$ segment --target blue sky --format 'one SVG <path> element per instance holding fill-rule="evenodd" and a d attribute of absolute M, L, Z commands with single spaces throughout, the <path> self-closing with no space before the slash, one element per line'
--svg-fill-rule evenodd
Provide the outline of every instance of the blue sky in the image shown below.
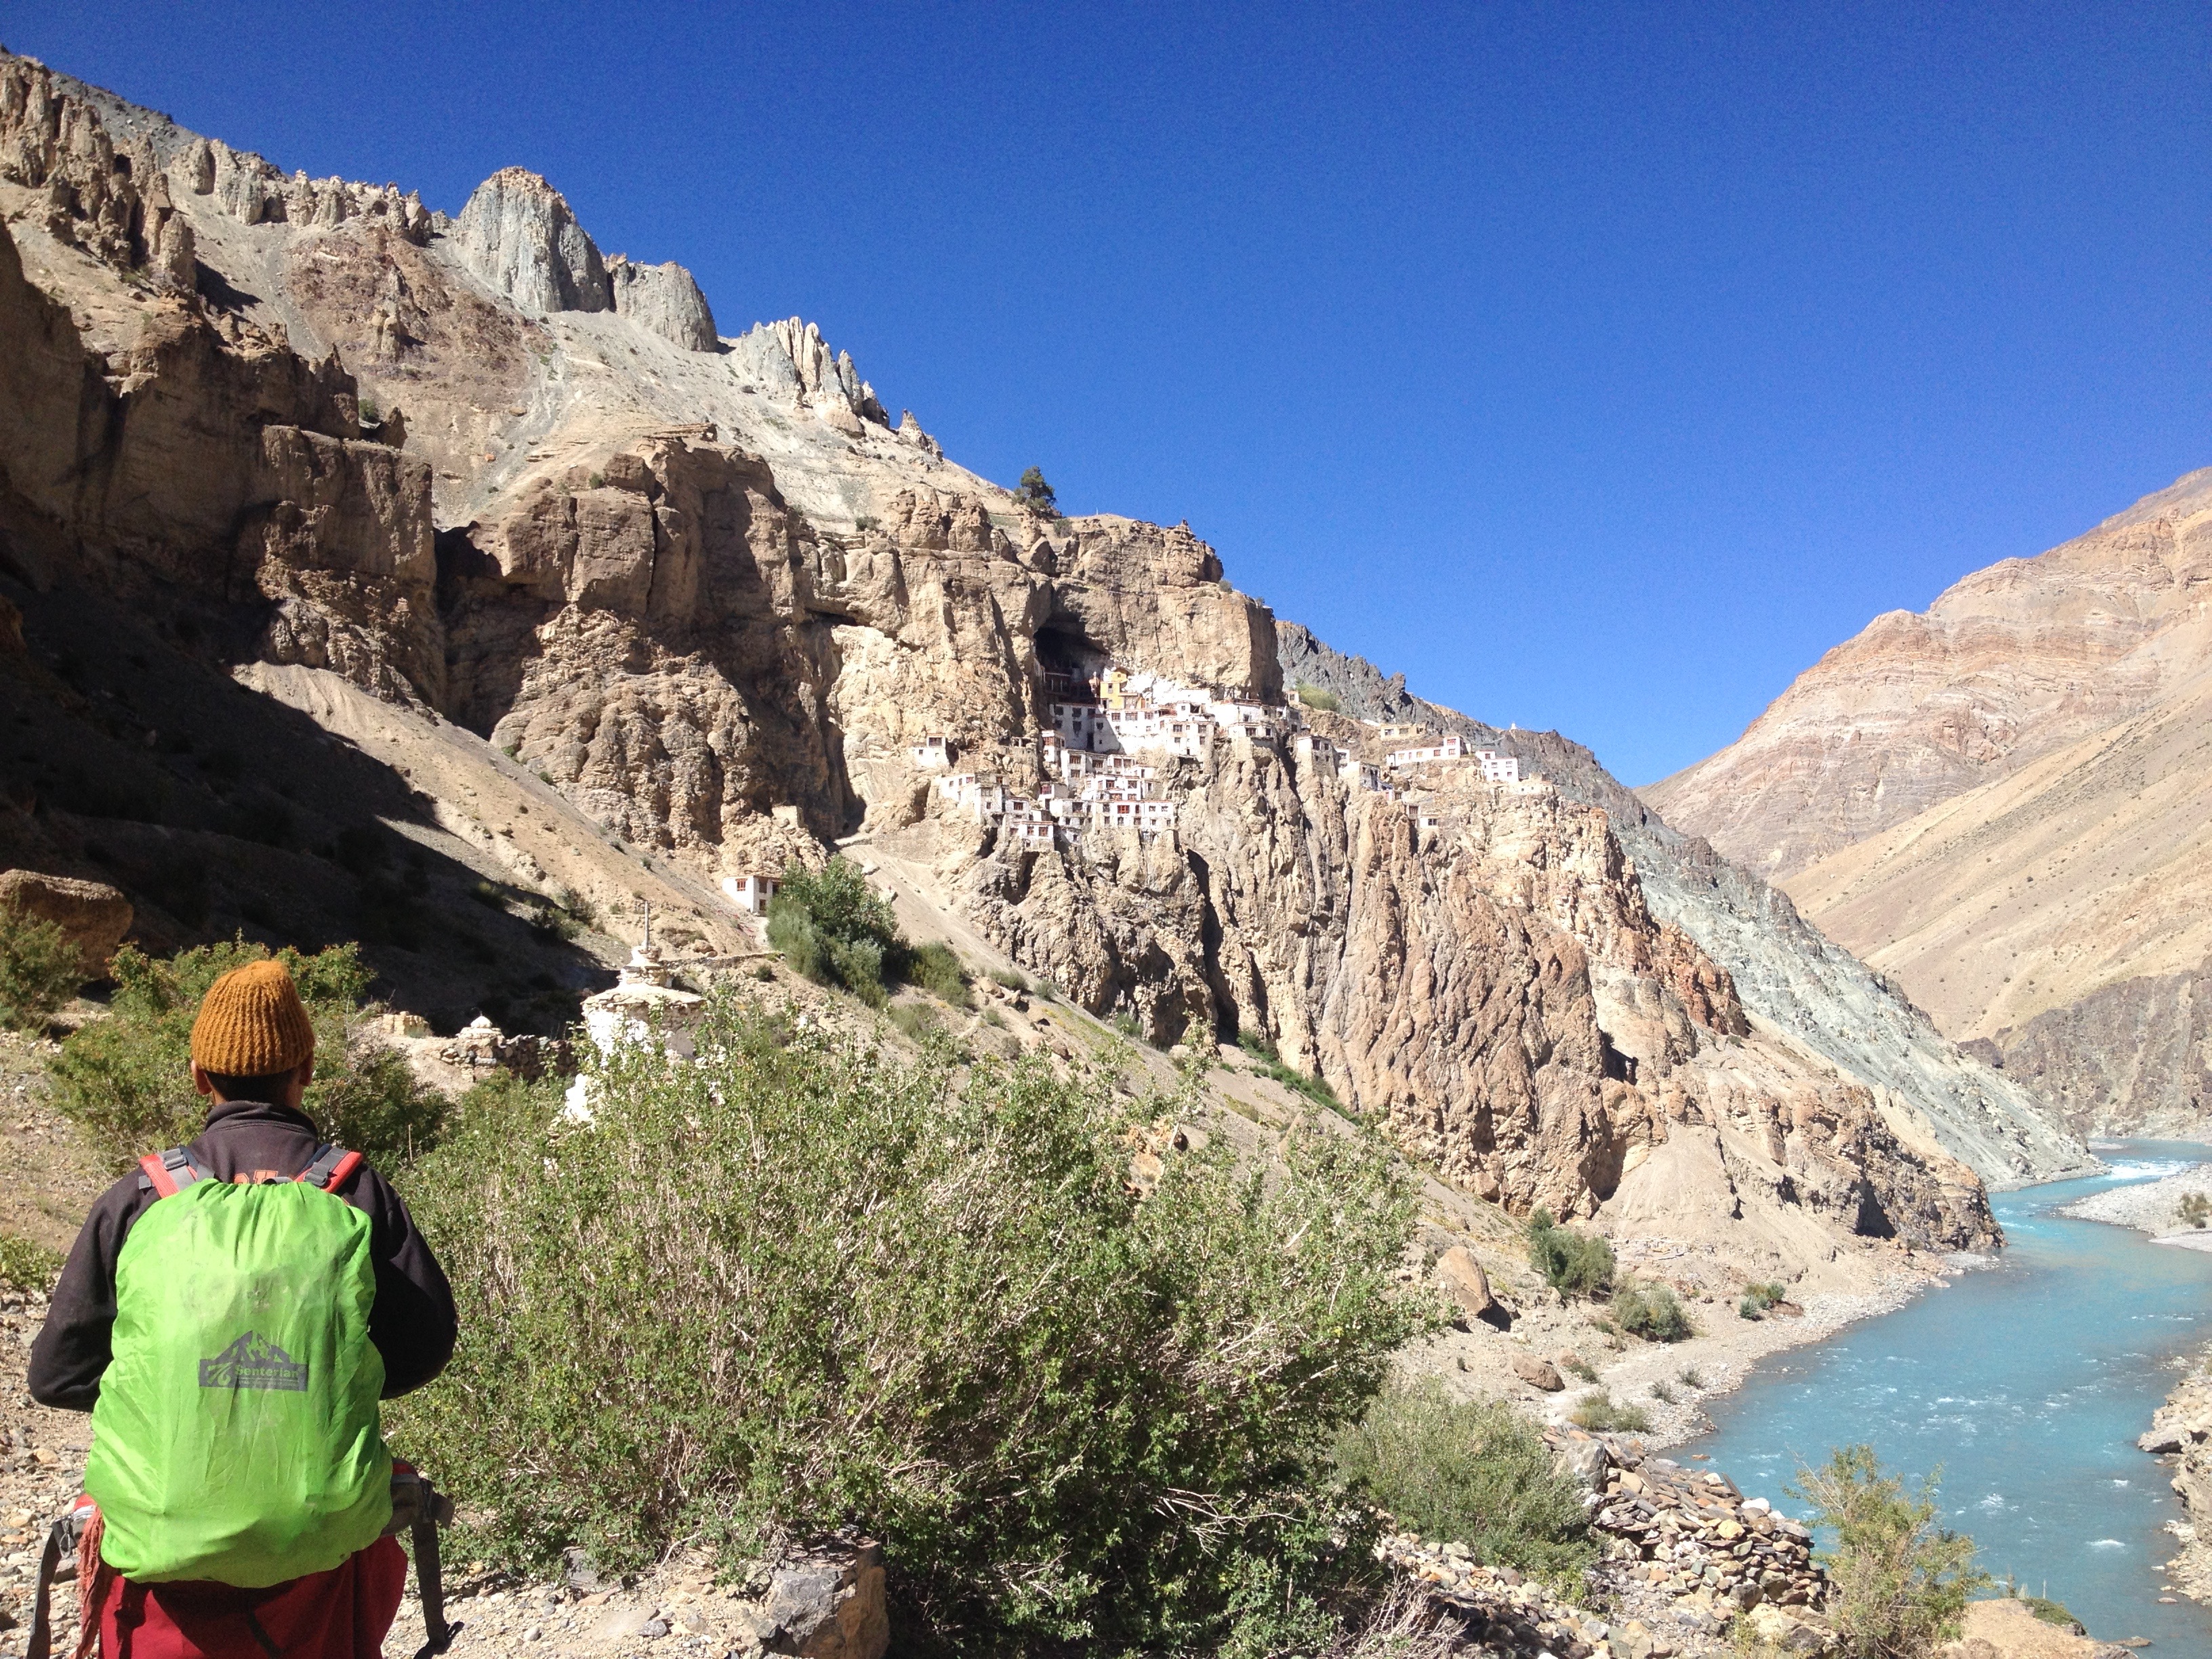
<path fill-rule="evenodd" d="M 551 177 L 605 250 L 690 265 L 728 333 L 771 316 L 805 315 L 966 464 L 1005 483 L 1039 464 L 1070 507 L 1191 522 L 1247 591 L 1479 718 L 1565 731 L 1632 783 L 1656 778 L 1731 740 L 1795 673 L 1884 609 L 1921 606 L 1962 573 L 2067 538 L 2212 457 L 2206 418 L 2212 260 L 2212 15 L 2200 5 L 1178 7 L 507 5 L 319 7 L 0 3 L 0 40 L 280 163 L 412 187 L 450 211 L 495 167 L 522 163 Z"/>

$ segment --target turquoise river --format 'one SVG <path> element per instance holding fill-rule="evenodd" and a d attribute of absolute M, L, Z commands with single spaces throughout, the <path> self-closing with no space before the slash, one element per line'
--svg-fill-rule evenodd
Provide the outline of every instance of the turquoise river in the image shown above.
<path fill-rule="evenodd" d="M 2212 1337 L 2212 1254 L 2157 1244 L 2130 1230 L 2059 1216 L 2057 1207 L 2094 1192 L 2212 1161 L 2212 1146 L 2130 1140 L 2097 1146 L 2112 1174 L 1998 1195 L 1993 1204 L 2009 1243 L 1994 1265 L 1966 1272 L 1899 1310 L 1763 1363 L 1736 1394 L 1708 1402 L 1716 1430 L 1684 1447 L 1790 1513 L 1802 1508 L 1785 1491 L 1798 1467 L 1845 1443 L 1869 1442 L 1887 1466 L 1917 1479 L 1939 1468 L 1946 1522 L 1975 1537 L 1984 1569 L 2063 1601 L 2101 1639 L 2149 1638 L 2153 1655 L 2212 1659 L 2212 1610 L 2188 1601 L 2160 1606 L 2161 1565 L 2176 1549 L 2164 1526 L 2181 1515 L 2163 1464 L 2133 1445 L 2179 1375 L 2174 1362 Z"/>

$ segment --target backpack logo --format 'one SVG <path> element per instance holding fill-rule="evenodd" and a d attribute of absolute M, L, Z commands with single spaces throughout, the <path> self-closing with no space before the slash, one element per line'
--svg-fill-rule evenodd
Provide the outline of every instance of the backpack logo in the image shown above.
<path fill-rule="evenodd" d="M 217 1356 L 199 1362 L 199 1383 L 202 1388 L 292 1391 L 307 1390 L 308 1365 L 294 1360 L 283 1348 L 248 1330 Z"/>

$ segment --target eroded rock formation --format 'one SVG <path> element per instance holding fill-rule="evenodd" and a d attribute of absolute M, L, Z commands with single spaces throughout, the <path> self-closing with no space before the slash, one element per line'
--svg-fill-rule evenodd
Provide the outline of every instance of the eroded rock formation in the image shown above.
<path fill-rule="evenodd" d="M 540 175 L 520 167 L 507 167 L 478 185 L 455 222 L 451 240 L 455 252 L 467 267 L 527 314 L 612 310 L 615 300 L 606 269 L 596 245 L 575 219 L 566 200 Z"/>
<path fill-rule="evenodd" d="M 934 738 L 1016 790 L 1036 786 L 1052 697 L 1111 663 L 1150 669 L 1268 705 L 1285 697 L 1285 657 L 1314 665 L 1191 532 L 1108 516 L 1049 519 L 949 464 L 910 417 L 892 434 L 873 390 L 811 324 L 771 323 L 715 351 L 710 314 L 680 268 L 606 264 L 556 191 L 519 168 L 489 179 L 447 231 L 389 192 L 330 191 L 56 80 L 52 94 L 126 130 L 218 268 L 199 294 L 142 301 L 115 275 L 56 304 L 1 247 L 0 392 L 9 556 L 21 574 L 216 607 L 244 657 L 331 669 L 390 702 L 434 712 L 482 734 L 632 848 L 708 881 L 866 836 L 926 860 L 961 923 L 1089 1008 L 1164 1044 L 1261 1037 L 1448 1176 L 1501 1202 L 1686 1236 L 1733 1224 L 1797 1261 L 1838 1231 L 1959 1248 L 1995 1237 L 1979 1183 L 1944 1150 L 1956 1102 L 1917 1093 L 1933 1066 L 1867 1076 L 1788 1024 L 1818 1024 L 1833 969 L 1748 901 L 1722 927 L 1720 898 L 1690 898 L 1692 860 L 1571 744 L 1523 733 L 1508 744 L 1556 782 L 1510 794 L 1446 766 L 1396 799 L 1340 775 L 1326 743 L 1379 760 L 1372 728 L 1316 714 L 1311 743 L 1229 729 L 1158 769 L 1173 829 L 1091 831 L 1079 847 L 1020 848 L 931 787 L 908 749 Z M 609 344 L 648 334 L 694 349 L 640 374 Z M 42 280 L 63 283 L 58 234 L 33 224 L 24 245 Z M 409 404 L 369 419 L 351 365 Z M 1869 979 L 1861 994 L 1885 1051 L 1899 1018 Z"/>

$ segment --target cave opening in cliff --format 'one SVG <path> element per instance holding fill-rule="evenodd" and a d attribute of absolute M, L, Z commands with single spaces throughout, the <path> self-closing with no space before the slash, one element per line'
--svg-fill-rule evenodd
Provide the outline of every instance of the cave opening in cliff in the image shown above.
<path fill-rule="evenodd" d="M 1886 1239 L 1896 1237 L 1896 1229 L 1886 1212 L 1878 1196 L 1870 1183 L 1863 1181 L 1859 1188 L 1857 1212 L 1854 1220 L 1852 1231 L 1857 1237 Z"/>
<path fill-rule="evenodd" d="M 1079 629 L 1055 623 L 1039 629 L 1035 637 L 1036 660 L 1048 689 L 1062 689 L 1091 680 L 1112 663 L 1112 654 Z"/>

